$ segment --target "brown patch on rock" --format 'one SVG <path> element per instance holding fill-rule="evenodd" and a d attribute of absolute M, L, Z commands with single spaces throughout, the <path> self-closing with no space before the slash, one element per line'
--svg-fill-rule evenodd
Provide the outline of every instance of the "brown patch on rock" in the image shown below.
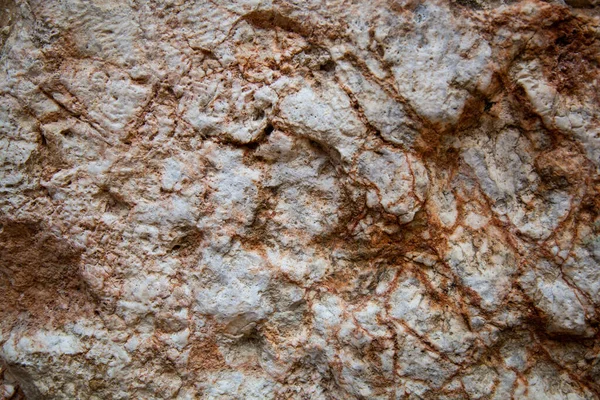
<path fill-rule="evenodd" d="M 545 182 L 555 185 L 562 186 L 566 184 L 575 184 L 586 179 L 588 169 L 586 165 L 584 156 L 571 147 L 559 147 L 543 153 L 536 158 L 535 165 Z"/>
<path fill-rule="evenodd" d="M 82 309 L 88 301 L 85 284 L 78 273 L 81 250 L 74 247 L 66 240 L 52 233 L 40 222 L 6 220 L 1 221 L 0 240 L 0 292 L 4 294 L 0 298 L 0 320 L 7 322 L 14 320 L 19 313 L 26 312 L 35 319 L 49 319 L 54 322 L 82 316 Z"/>
<path fill-rule="evenodd" d="M 311 33 L 310 30 L 299 22 L 274 10 L 259 10 L 248 13 L 243 18 L 252 25 L 258 28 L 270 30 L 272 29 L 279 28 L 285 31 L 296 33 L 302 36 L 307 36 Z"/>
<path fill-rule="evenodd" d="M 321 42 L 324 37 L 332 39 L 339 35 L 341 30 L 339 26 L 331 26 L 313 21 L 307 21 L 304 15 L 295 15 L 291 8 L 282 7 L 282 9 L 256 10 L 244 15 L 243 19 L 258 29 L 275 30 L 279 29 L 283 31 L 297 34 L 311 41 L 317 42 Z"/>
<path fill-rule="evenodd" d="M 549 79 L 556 87 L 559 92 L 570 94 L 576 92 L 581 84 L 589 82 L 596 76 L 599 61 L 598 56 L 600 46 L 593 31 L 585 25 L 585 22 L 578 19 L 573 19 L 560 23 L 547 33 L 551 39 L 546 50 L 547 58 L 543 58 Z"/>
<path fill-rule="evenodd" d="M 198 371 L 213 370 L 218 370 L 226 367 L 225 361 L 218 348 L 216 341 L 212 338 L 209 338 L 202 341 L 199 341 L 193 344 L 190 352 L 188 364 L 190 368 Z"/>

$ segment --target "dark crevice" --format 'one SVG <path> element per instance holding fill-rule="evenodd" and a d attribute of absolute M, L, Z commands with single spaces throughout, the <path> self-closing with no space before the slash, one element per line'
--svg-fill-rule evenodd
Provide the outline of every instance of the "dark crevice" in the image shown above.
<path fill-rule="evenodd" d="M 269 136 L 274 131 L 274 127 L 271 122 L 268 122 L 265 128 L 264 127 L 263 133 L 265 136 Z"/>
<path fill-rule="evenodd" d="M 253 151 L 257 149 L 260 145 L 258 142 L 252 142 L 242 145 L 246 148 Z"/>
<path fill-rule="evenodd" d="M 328 60 L 328 61 L 321 65 L 319 69 L 322 71 L 326 72 L 330 72 L 335 71 L 336 67 L 336 63 L 332 60 Z"/>

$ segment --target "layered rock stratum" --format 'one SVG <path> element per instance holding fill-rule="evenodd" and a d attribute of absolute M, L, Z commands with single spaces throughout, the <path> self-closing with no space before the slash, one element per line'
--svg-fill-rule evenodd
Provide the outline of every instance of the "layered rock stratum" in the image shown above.
<path fill-rule="evenodd" d="M 550 1 L 270 0 L 0 0 L 0 396 L 9 399 L 598 399 L 600 395 L 600 177 L 600 13 L 592 0 Z"/>

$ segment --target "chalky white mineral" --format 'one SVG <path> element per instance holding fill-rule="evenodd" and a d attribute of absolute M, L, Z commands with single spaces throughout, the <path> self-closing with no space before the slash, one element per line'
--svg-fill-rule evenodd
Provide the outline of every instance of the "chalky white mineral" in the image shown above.
<path fill-rule="evenodd" d="M 373 0 L 369 1 L 265 0 L 0 0 L 0 399 L 600 399 L 600 13 L 595 0 Z"/>

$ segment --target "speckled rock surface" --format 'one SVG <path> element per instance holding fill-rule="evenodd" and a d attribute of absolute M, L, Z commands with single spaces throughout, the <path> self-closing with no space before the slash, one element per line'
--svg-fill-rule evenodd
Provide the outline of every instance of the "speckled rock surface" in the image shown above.
<path fill-rule="evenodd" d="M 600 395 L 600 81 L 600 13 L 593 0 L 552 1 L 268 0 L 0 0 L 0 397 L 14 399 L 598 399 Z"/>

